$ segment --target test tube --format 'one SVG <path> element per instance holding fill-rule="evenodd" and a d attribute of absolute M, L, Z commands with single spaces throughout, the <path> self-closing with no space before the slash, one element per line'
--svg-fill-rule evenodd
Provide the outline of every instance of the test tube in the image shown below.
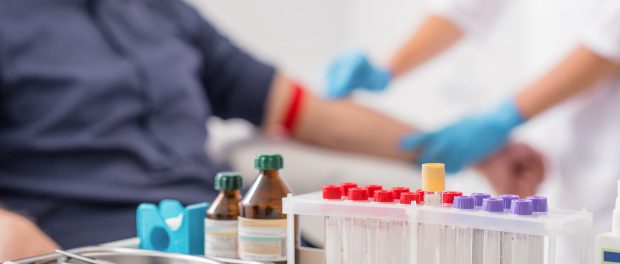
<path fill-rule="evenodd" d="M 366 258 L 367 247 L 366 246 L 366 219 L 362 218 L 350 218 L 350 223 L 348 223 L 348 228 L 349 236 L 348 247 L 345 243 L 345 249 L 347 246 L 349 251 L 345 250 L 346 255 L 345 259 L 346 259 L 345 263 L 350 264 L 355 264 L 359 263 L 363 264 L 367 263 Z M 354 202 L 368 202 L 368 190 L 364 188 L 350 188 L 348 191 L 348 199 Z"/>
<path fill-rule="evenodd" d="M 376 259 L 375 255 L 373 250 L 376 250 L 377 246 L 378 226 L 378 219 L 367 219 L 366 224 L 366 231 L 367 229 L 366 238 L 366 245 L 368 249 L 368 259 L 369 259 L 368 263 L 375 263 Z M 371 184 L 364 187 L 368 190 L 368 196 L 370 201 L 374 200 L 373 198 L 375 192 L 383 189 L 382 185 Z"/>
<path fill-rule="evenodd" d="M 392 257 L 397 254 L 397 252 L 393 252 L 394 248 L 392 248 L 393 237 L 396 226 L 395 221 L 385 220 L 379 220 L 376 229 L 376 239 L 374 242 L 376 248 L 370 248 L 368 254 L 372 255 L 370 263 L 393 263 Z M 394 197 L 392 191 L 384 190 L 375 191 L 374 201 L 377 203 L 388 204 L 394 204 Z M 398 245 L 400 248 L 402 245 Z"/>
<path fill-rule="evenodd" d="M 514 233 L 513 237 L 512 252 L 512 263 L 528 263 L 529 257 L 529 235 L 525 234 L 518 233 Z M 533 205 L 531 200 L 513 200 L 511 206 L 511 214 L 519 216 L 531 216 L 533 212 Z"/>
<path fill-rule="evenodd" d="M 473 244 L 473 228 L 461 227 L 456 226 L 455 229 L 455 240 L 454 262 L 443 262 L 445 263 L 468 264 L 472 264 L 473 256 L 472 254 L 473 252 L 472 248 Z M 456 208 L 458 210 L 469 211 L 473 211 L 475 205 L 473 197 L 469 196 L 458 196 L 454 198 L 454 203 L 453 208 Z"/>
<path fill-rule="evenodd" d="M 342 263 L 342 251 L 341 247 L 342 243 L 341 238 L 343 237 L 341 228 L 342 224 L 342 220 L 340 217 L 330 216 L 326 216 L 325 221 L 325 264 L 338 264 Z M 342 201 L 342 190 L 340 186 L 332 185 L 323 186 L 323 199 L 333 201 Z"/>
<path fill-rule="evenodd" d="M 514 234 L 510 232 L 502 232 L 501 247 L 502 264 L 511 264 L 512 258 L 512 246 L 514 238 Z M 511 205 L 512 201 L 519 199 L 519 195 L 509 194 L 504 194 L 499 196 L 504 202 L 504 213 L 510 213 Z M 516 264 L 521 264 L 519 263 L 513 263 Z"/>
<path fill-rule="evenodd" d="M 398 238 L 402 243 L 401 250 L 401 257 L 396 259 L 395 263 L 411 263 L 409 252 L 410 244 L 410 234 L 409 230 L 410 226 L 408 221 L 403 221 L 402 231 L 401 234 Z M 416 192 L 405 192 L 407 193 L 402 193 L 399 200 L 400 204 L 409 205 L 413 203 L 418 204 L 420 203 L 420 194 Z"/>
<path fill-rule="evenodd" d="M 544 261 L 544 237 L 540 236 L 530 235 L 529 240 L 530 245 L 529 250 L 529 257 L 528 264 L 542 264 Z M 547 198 L 542 196 L 530 196 L 526 198 L 531 201 L 532 201 L 533 215 L 538 216 L 542 216 L 547 215 L 548 209 Z"/>
<path fill-rule="evenodd" d="M 417 233 L 416 252 L 416 263 L 421 264 L 426 264 L 426 255 L 424 250 L 426 250 L 426 246 L 423 242 L 425 227 L 423 224 L 419 223 L 416 228 L 417 228 Z M 418 195 L 418 205 L 422 205 L 425 204 L 424 194 L 425 194 L 424 190 L 420 189 L 419 189 L 415 191 Z"/>
<path fill-rule="evenodd" d="M 447 225 L 443 227 L 443 236 L 442 241 L 443 245 L 441 248 L 442 263 L 456 263 L 455 254 L 457 245 L 455 240 L 456 236 L 456 230 L 455 226 Z M 443 192 L 442 199 L 442 203 L 443 207 L 451 208 L 456 197 L 462 196 L 462 192 L 451 191 Z"/>
<path fill-rule="evenodd" d="M 372 200 L 374 196 L 374 194 L 377 190 L 381 190 L 383 189 L 382 185 L 371 184 L 369 185 L 364 186 L 368 191 L 368 196 L 370 200 Z"/>
<path fill-rule="evenodd" d="M 351 263 L 350 257 L 351 245 L 351 225 L 353 218 L 349 217 L 342 218 L 341 226 L 343 234 L 341 241 L 341 248 L 342 252 L 341 252 L 344 263 Z M 342 197 L 346 199 L 351 188 L 357 188 L 357 184 L 350 182 L 344 182 L 340 184 Z"/>
<path fill-rule="evenodd" d="M 488 230 L 484 230 L 484 244 L 483 259 L 482 264 L 501 264 L 501 241 L 502 233 L 499 231 Z M 489 213 L 494 214 L 504 214 L 504 201 L 499 198 L 487 198 L 483 200 L 483 210 Z"/>
<path fill-rule="evenodd" d="M 442 207 L 442 194 L 445 190 L 445 165 L 441 163 L 426 163 L 422 165 L 422 184 L 424 192 L 424 202 L 425 206 L 429 206 Z M 435 264 L 439 264 L 443 263 L 441 253 L 443 233 L 443 226 L 435 224 L 423 224 L 423 236 L 418 236 L 418 243 L 424 244 L 424 262 L 420 262 L 418 263 Z"/>
<path fill-rule="evenodd" d="M 473 263 L 479 264 L 482 263 L 483 252 L 484 230 L 480 229 L 473 229 L 473 250 L 472 255 Z M 472 193 L 471 195 L 474 199 L 474 210 L 481 210 L 483 203 L 483 199 L 491 197 L 491 195 L 486 193 Z"/>

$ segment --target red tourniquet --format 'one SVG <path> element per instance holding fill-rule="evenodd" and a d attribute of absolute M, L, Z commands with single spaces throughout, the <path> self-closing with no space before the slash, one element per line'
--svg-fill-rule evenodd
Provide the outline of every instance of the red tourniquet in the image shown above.
<path fill-rule="evenodd" d="M 282 124 L 284 129 L 286 133 L 291 134 L 294 132 L 299 116 L 301 105 L 305 92 L 302 86 L 297 83 L 292 83 L 293 91 L 291 95 L 290 105 L 288 106 L 287 111 Z"/>

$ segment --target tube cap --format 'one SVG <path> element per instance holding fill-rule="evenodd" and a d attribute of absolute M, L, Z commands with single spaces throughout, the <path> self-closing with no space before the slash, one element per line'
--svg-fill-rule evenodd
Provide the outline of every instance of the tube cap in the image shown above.
<path fill-rule="evenodd" d="M 465 210 L 474 209 L 474 206 L 475 202 L 473 197 L 471 196 L 455 196 L 454 199 L 453 207 L 459 209 Z"/>
<path fill-rule="evenodd" d="M 454 202 L 454 198 L 458 196 L 462 196 L 462 192 L 452 191 L 448 191 L 443 193 L 442 200 L 444 204 L 453 204 Z"/>
<path fill-rule="evenodd" d="M 527 199 L 531 201 L 532 201 L 533 208 L 533 212 L 538 213 L 547 213 L 548 211 L 547 198 L 543 196 L 528 196 Z"/>
<path fill-rule="evenodd" d="M 519 200 L 512 200 L 511 207 L 511 213 L 515 215 L 532 215 L 533 211 L 533 207 L 532 202 L 531 200 L 521 199 L 517 199 Z"/>
<path fill-rule="evenodd" d="M 403 204 L 412 204 L 412 202 L 415 202 L 416 204 L 420 204 L 420 193 L 412 192 L 404 192 L 406 193 L 402 193 L 400 197 L 400 203 Z"/>
<path fill-rule="evenodd" d="M 402 193 L 410 192 L 410 188 L 406 187 L 394 187 L 390 190 L 393 192 L 394 199 L 400 199 Z"/>
<path fill-rule="evenodd" d="M 357 188 L 359 186 L 355 183 L 349 182 L 343 182 L 345 183 L 341 183 L 340 185 L 342 193 L 342 196 L 348 196 L 348 193 L 349 189 L 353 188 Z"/>
<path fill-rule="evenodd" d="M 483 204 L 483 199 L 492 197 L 490 196 L 492 195 L 485 193 L 472 193 L 471 195 L 474 199 L 475 206 L 482 206 Z"/>
<path fill-rule="evenodd" d="M 216 175 L 214 185 L 215 190 L 236 190 L 241 188 L 242 186 L 243 179 L 240 173 L 238 172 L 221 172 Z"/>
<path fill-rule="evenodd" d="M 281 155 L 277 154 L 272 155 L 260 154 L 262 155 L 257 155 L 255 159 L 255 168 L 259 170 L 278 170 L 283 168 L 283 159 Z"/>
<path fill-rule="evenodd" d="M 415 191 L 417 192 L 415 193 L 418 193 L 420 197 L 419 198 L 419 203 L 423 203 L 424 201 L 424 194 L 425 194 L 424 190 L 420 189 L 419 189 Z"/>
<path fill-rule="evenodd" d="M 394 196 L 392 191 L 384 190 L 379 190 L 374 193 L 374 200 L 375 202 L 384 203 L 390 203 L 394 202 Z"/>
<path fill-rule="evenodd" d="M 426 163 L 422 165 L 422 189 L 427 192 L 436 192 L 445 190 L 445 165 L 442 163 Z"/>
<path fill-rule="evenodd" d="M 334 200 L 340 200 L 342 197 L 342 190 L 340 186 L 334 185 L 324 185 L 322 191 L 323 189 L 323 199 Z"/>
<path fill-rule="evenodd" d="M 489 212 L 496 213 L 500 213 L 504 212 L 504 200 L 500 198 L 486 198 L 484 199 L 483 200 L 483 210 Z"/>
<path fill-rule="evenodd" d="M 504 202 L 504 209 L 510 209 L 511 207 L 511 202 L 514 200 L 520 199 L 518 195 L 510 194 L 503 194 L 499 196 Z"/>
<path fill-rule="evenodd" d="M 370 184 L 372 185 L 367 185 L 363 188 L 366 188 L 368 191 L 368 196 L 370 197 L 374 197 L 374 193 L 379 190 L 381 190 L 383 189 L 382 185 Z"/>
<path fill-rule="evenodd" d="M 350 188 L 348 191 L 348 199 L 354 201 L 367 201 L 368 199 L 368 190 L 365 188 Z"/>

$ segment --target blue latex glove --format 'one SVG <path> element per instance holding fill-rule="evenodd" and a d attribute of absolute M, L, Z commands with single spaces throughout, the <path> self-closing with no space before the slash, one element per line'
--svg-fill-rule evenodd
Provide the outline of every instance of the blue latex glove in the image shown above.
<path fill-rule="evenodd" d="M 391 74 L 389 70 L 379 68 L 371 64 L 367 56 L 360 52 L 353 52 L 342 55 L 334 60 L 329 67 L 327 74 L 327 97 L 333 99 L 342 97 L 348 95 L 355 89 L 359 88 L 371 91 L 384 91 L 391 78 Z"/>
<path fill-rule="evenodd" d="M 407 151 L 417 150 L 420 154 L 418 161 L 420 164 L 430 162 L 440 162 L 446 164 L 446 172 L 450 173 L 454 173 L 459 171 L 465 167 L 476 163 L 490 156 L 500 149 L 508 140 L 511 130 L 526 121 L 519 111 L 513 99 L 506 101 L 491 111 L 478 115 L 467 117 L 437 131 L 426 133 L 418 133 L 406 136 L 401 142 L 401 148 Z"/>

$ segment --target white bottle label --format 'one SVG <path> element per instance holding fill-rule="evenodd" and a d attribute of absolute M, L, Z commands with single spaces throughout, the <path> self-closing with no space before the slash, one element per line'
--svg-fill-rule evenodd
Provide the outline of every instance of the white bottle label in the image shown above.
<path fill-rule="evenodd" d="M 286 219 L 269 220 L 261 219 L 251 219 L 239 217 L 239 226 L 238 230 L 239 244 L 239 256 L 242 260 L 263 261 L 286 261 L 286 244 L 287 224 Z"/>
<path fill-rule="evenodd" d="M 237 253 L 238 249 L 237 244 L 237 231 L 238 221 L 234 220 L 221 220 L 205 219 L 205 255 L 209 257 L 232 258 L 238 258 Z"/>

